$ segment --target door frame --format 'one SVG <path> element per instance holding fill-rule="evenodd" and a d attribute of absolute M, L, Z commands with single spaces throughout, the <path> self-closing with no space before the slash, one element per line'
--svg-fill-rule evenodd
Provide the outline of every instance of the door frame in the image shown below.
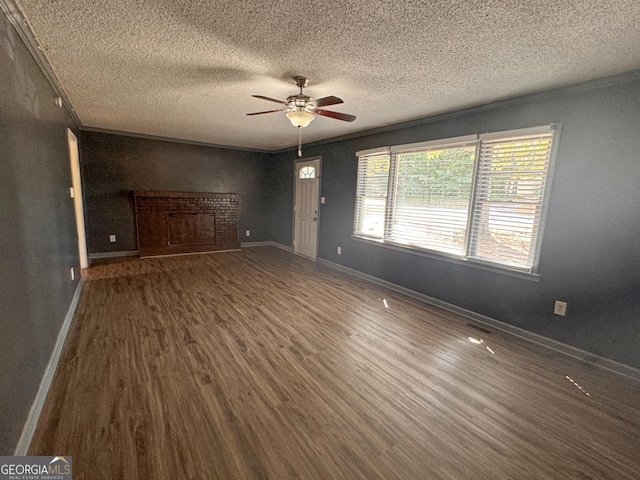
<path fill-rule="evenodd" d="M 316 261 L 318 255 L 319 245 L 319 234 L 321 217 L 320 213 L 320 199 L 322 195 L 322 155 L 303 159 L 295 159 L 293 166 L 293 194 L 292 217 L 292 253 L 311 260 Z M 316 237 L 316 254 L 314 258 L 308 257 L 295 252 L 296 213 L 295 209 L 296 205 L 298 179 L 297 170 L 299 164 L 302 163 L 312 162 L 314 161 L 318 161 L 318 192 L 317 205 L 318 207 Z"/>
<path fill-rule="evenodd" d="M 85 224 L 83 194 L 79 158 L 78 139 L 71 129 L 67 128 L 67 135 L 69 150 L 72 182 L 74 207 L 78 244 L 79 261 L 81 269 L 88 268 L 89 264 L 88 259 Z"/>

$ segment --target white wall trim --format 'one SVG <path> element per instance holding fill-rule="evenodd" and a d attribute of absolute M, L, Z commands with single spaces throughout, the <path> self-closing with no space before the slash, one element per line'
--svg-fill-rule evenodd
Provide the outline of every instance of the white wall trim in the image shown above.
<path fill-rule="evenodd" d="M 196 252 L 176 253 L 170 254 L 156 255 L 140 256 L 141 259 L 157 258 L 186 256 L 201 255 L 222 253 L 237 252 L 242 250 L 240 249 L 228 249 L 226 250 L 219 250 Z"/>
<path fill-rule="evenodd" d="M 56 342 L 50 358 L 27 418 L 13 455 L 16 456 L 26 456 L 40 416 L 45 401 L 53 379 L 71 323 L 73 318 L 84 283 L 81 279 L 78 284 L 62 326 L 58 334 Z"/>
<path fill-rule="evenodd" d="M 275 242 L 272 242 L 272 246 L 283 250 L 289 252 L 293 253 L 293 248 L 289 246 Z"/>
<path fill-rule="evenodd" d="M 78 241 L 79 260 L 81 269 L 88 268 L 89 264 L 87 249 L 83 193 L 81 173 L 80 167 L 78 139 L 72 130 L 67 127 L 67 132 L 70 162 L 74 210 Z"/>
<path fill-rule="evenodd" d="M 513 335 L 539 345 L 629 378 L 640 381 L 640 370 L 635 368 L 554 340 L 466 309 L 454 305 L 375 277 L 324 259 L 318 258 L 317 262 L 351 275 L 390 289 L 427 303 L 461 315 L 482 324 Z"/>
<path fill-rule="evenodd" d="M 139 250 L 133 250 L 131 251 L 125 251 L 107 252 L 103 252 L 91 253 L 89 256 L 89 260 L 95 259 L 106 258 L 126 257 L 129 256 L 139 256 Z"/>
<path fill-rule="evenodd" d="M 245 242 L 241 243 L 241 248 L 248 248 L 259 247 L 270 246 L 278 248 L 284 250 L 288 252 L 293 252 L 293 248 L 273 241 L 263 241 L 261 242 Z"/>
<path fill-rule="evenodd" d="M 259 241 L 255 242 L 241 242 L 241 248 L 251 248 L 256 247 L 273 246 L 274 242 L 270 241 Z"/>

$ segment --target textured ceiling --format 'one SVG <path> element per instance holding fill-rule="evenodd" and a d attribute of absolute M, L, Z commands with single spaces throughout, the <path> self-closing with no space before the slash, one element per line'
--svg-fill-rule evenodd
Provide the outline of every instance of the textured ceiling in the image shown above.
<path fill-rule="evenodd" d="M 297 144 L 297 132 L 282 113 L 250 117 L 246 113 L 278 108 L 277 104 L 250 97 L 252 93 L 283 99 L 298 92 L 290 76 L 303 75 L 311 79 L 305 93 L 315 98 L 334 94 L 346 102 L 328 109 L 357 115 L 353 124 L 319 116 L 302 132 L 305 143 L 361 131 L 518 95 L 640 68 L 640 1 L 636 0 L 394 0 L 264 0 L 260 1 L 130 0 L 12 0 L 17 4 L 83 126 L 238 147 L 275 150 Z"/>

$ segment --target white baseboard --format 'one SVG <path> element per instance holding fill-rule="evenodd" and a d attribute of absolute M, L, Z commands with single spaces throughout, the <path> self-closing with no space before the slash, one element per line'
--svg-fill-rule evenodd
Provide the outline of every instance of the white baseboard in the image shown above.
<path fill-rule="evenodd" d="M 318 257 L 317 262 L 330 267 L 390 289 L 427 303 L 461 315 L 475 321 L 534 343 L 558 352 L 627 377 L 640 381 L 640 370 L 635 368 L 554 340 L 477 313 L 420 293 L 395 284 Z"/>
<path fill-rule="evenodd" d="M 292 251 L 293 253 L 293 248 L 289 246 L 275 242 L 272 242 L 272 246 L 283 250 L 291 253 Z"/>
<path fill-rule="evenodd" d="M 262 247 L 267 246 L 272 246 L 284 250 L 288 252 L 292 252 L 294 250 L 290 247 L 273 241 L 265 241 L 261 242 L 245 242 L 241 243 L 241 247 L 244 248 Z"/>
<path fill-rule="evenodd" d="M 131 256 L 139 256 L 139 250 L 134 250 L 130 251 L 102 252 L 93 253 L 89 255 L 89 260 L 95 259 L 112 258 Z M 257 242 L 241 242 L 241 248 L 247 248 L 271 246 L 290 252 L 292 252 L 292 248 L 288 246 L 272 241 L 261 241 Z M 164 255 L 164 256 L 187 255 L 185 254 L 173 254 L 171 255 Z M 194 252 L 197 253 L 218 253 L 216 252 Z M 224 250 L 227 251 L 238 251 L 236 250 Z"/>
<path fill-rule="evenodd" d="M 230 249 L 226 250 L 218 250 L 210 251 L 194 252 L 180 253 L 157 255 L 141 256 L 139 257 L 143 259 L 158 258 L 169 257 L 188 256 L 199 255 L 216 254 L 221 253 L 236 252 L 241 251 L 241 249 Z"/>
<path fill-rule="evenodd" d="M 95 259 L 108 258 L 112 258 L 132 256 L 139 256 L 139 250 L 133 250 L 131 251 L 125 251 L 107 252 L 103 252 L 91 253 L 89 256 L 89 260 Z"/>
<path fill-rule="evenodd" d="M 78 284 L 65 318 L 57 337 L 55 345 L 27 418 L 13 455 L 16 456 L 26 456 L 39 419 L 40 415 L 54 376 L 60 357 L 78 302 L 84 283 L 81 279 Z"/>
<path fill-rule="evenodd" d="M 241 242 L 241 248 L 251 248 L 256 247 L 273 246 L 274 242 L 270 241 L 259 241 L 255 242 Z"/>

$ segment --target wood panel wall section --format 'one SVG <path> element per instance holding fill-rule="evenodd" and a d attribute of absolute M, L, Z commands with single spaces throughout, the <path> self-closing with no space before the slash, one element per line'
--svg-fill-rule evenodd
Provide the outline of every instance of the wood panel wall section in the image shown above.
<path fill-rule="evenodd" d="M 232 193 L 186 192 L 134 190 L 138 247 L 141 257 L 240 249 L 238 238 L 238 209 L 241 195 Z"/>

